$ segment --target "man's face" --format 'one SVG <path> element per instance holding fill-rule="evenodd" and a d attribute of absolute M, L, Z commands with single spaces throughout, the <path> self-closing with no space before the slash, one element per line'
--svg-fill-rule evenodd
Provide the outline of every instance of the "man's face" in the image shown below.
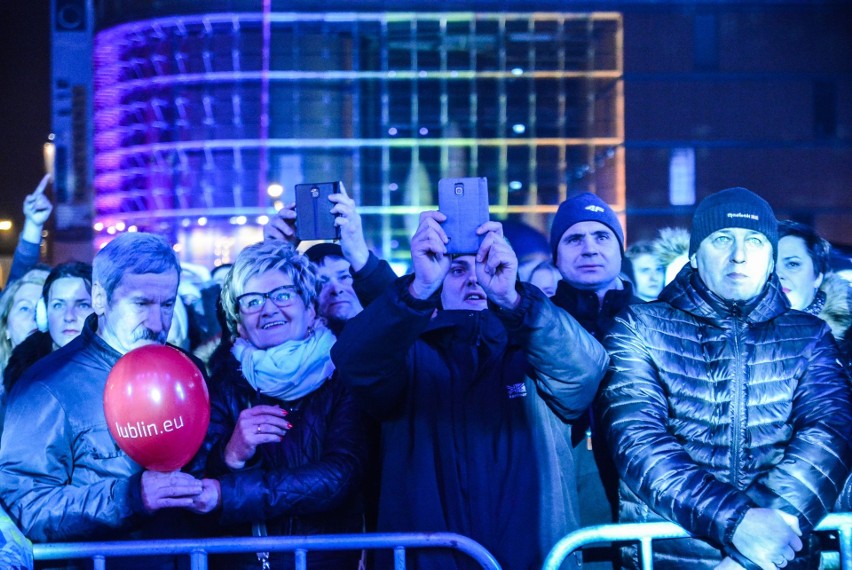
<path fill-rule="evenodd" d="M 594 221 L 583 221 L 570 226 L 562 236 L 557 247 L 557 266 L 564 280 L 577 289 L 599 292 L 615 288 L 621 269 L 621 250 L 618 240 L 612 230 L 604 224 Z"/>
<path fill-rule="evenodd" d="M 475 255 L 464 255 L 453 259 L 448 272 L 444 279 L 441 294 L 442 307 L 446 310 L 470 310 L 479 311 L 487 308 L 487 300 L 485 292 L 478 283 L 475 270 Z"/>
<path fill-rule="evenodd" d="M 164 273 L 125 274 L 113 292 L 111 300 L 107 301 L 105 291 L 99 282 L 93 283 L 93 303 L 96 313 L 100 316 L 98 334 L 111 346 L 122 354 L 139 347 L 152 344 L 165 344 L 173 315 L 179 279 L 177 271 L 171 270 Z"/>
<path fill-rule="evenodd" d="M 691 260 L 692 266 L 697 269 L 701 278 L 710 290 L 721 298 L 731 301 L 747 301 L 757 296 L 762 290 L 773 268 L 772 246 L 764 234 L 744 228 L 724 228 L 711 234 L 702 241 L 696 253 Z"/>
<path fill-rule="evenodd" d="M 655 256 L 649 253 L 638 255 L 631 260 L 634 274 L 635 290 L 636 296 L 645 301 L 656 299 L 663 287 L 664 269 L 659 263 Z"/>
<path fill-rule="evenodd" d="M 363 308 L 353 288 L 353 278 L 350 272 L 350 263 L 342 258 L 327 255 L 317 267 L 317 274 L 321 289 L 318 297 L 319 315 L 329 320 L 346 321 L 361 312 Z"/>
<path fill-rule="evenodd" d="M 52 283 L 49 291 L 47 305 L 47 316 L 49 333 L 56 347 L 62 347 L 80 334 L 86 318 L 93 312 L 91 295 L 87 289 L 85 281 L 78 277 L 62 277 Z"/>

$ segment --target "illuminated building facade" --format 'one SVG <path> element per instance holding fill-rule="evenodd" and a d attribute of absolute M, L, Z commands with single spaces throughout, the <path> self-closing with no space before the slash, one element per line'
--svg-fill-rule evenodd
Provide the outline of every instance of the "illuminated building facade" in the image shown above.
<path fill-rule="evenodd" d="M 558 203 L 574 190 L 594 190 L 618 209 L 624 209 L 622 22 L 618 13 L 361 12 L 289 13 L 271 11 L 268 1 L 262 11 L 147 16 L 102 27 L 94 36 L 93 113 L 95 248 L 117 232 L 137 229 L 166 234 L 188 260 L 212 265 L 230 261 L 241 247 L 260 238 L 260 225 L 282 204 L 291 201 L 295 183 L 343 180 L 359 206 L 370 245 L 386 259 L 402 259 L 420 211 L 436 203 L 437 179 L 450 176 L 487 176 L 494 217 L 514 216 L 545 230 Z"/>

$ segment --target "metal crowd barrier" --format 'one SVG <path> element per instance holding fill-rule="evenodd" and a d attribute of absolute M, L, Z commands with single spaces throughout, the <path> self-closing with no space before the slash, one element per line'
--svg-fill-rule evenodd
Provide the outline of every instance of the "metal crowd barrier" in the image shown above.
<path fill-rule="evenodd" d="M 542 570 L 558 570 L 569 555 L 585 546 L 601 543 L 618 542 L 640 542 L 639 552 L 643 570 L 653 570 L 652 541 L 660 539 L 683 538 L 691 536 L 682 527 L 670 522 L 652 522 L 602 525 L 583 528 L 564 537 L 553 547 L 545 560 Z M 826 516 L 816 527 L 816 531 L 836 531 L 838 535 L 840 569 L 845 570 L 852 570 L 852 513 L 833 513 Z"/>
<path fill-rule="evenodd" d="M 377 533 L 371 534 L 325 535 L 278 537 L 195 539 L 105 542 L 34 544 L 33 549 L 35 561 L 83 559 L 88 558 L 94 562 L 94 570 L 105 570 L 107 557 L 150 556 L 190 556 L 191 570 L 207 570 L 209 554 L 273 552 L 294 552 L 296 570 L 305 570 L 308 550 L 331 550 L 394 549 L 394 570 L 404 570 L 406 566 L 405 557 L 406 549 L 450 548 L 465 554 L 475 561 L 485 570 L 502 570 L 497 561 L 485 548 L 472 539 L 453 533 Z"/>

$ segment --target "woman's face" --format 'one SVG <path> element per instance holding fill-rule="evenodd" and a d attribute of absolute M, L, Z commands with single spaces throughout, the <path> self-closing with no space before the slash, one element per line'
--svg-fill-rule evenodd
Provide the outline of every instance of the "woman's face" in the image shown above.
<path fill-rule="evenodd" d="M 239 336 L 260 349 L 268 349 L 282 344 L 287 341 L 305 339 L 308 335 L 308 330 L 314 323 L 316 316 L 314 307 L 307 307 L 293 284 L 292 279 L 282 271 L 271 270 L 249 278 L 244 287 L 245 293 L 239 297 L 237 302 L 241 322 L 237 325 Z"/>
<path fill-rule="evenodd" d="M 813 261 L 808 252 L 805 241 L 799 237 L 790 235 L 781 238 L 778 243 L 778 261 L 776 270 L 784 292 L 790 302 L 793 309 L 801 310 L 808 307 L 813 300 L 817 289 L 822 282 L 824 276 L 815 272 Z"/>
<path fill-rule="evenodd" d="M 36 314 L 36 305 L 41 294 L 41 287 L 32 283 L 26 283 L 21 286 L 14 297 L 12 306 L 7 321 L 7 329 L 11 343 L 13 348 L 19 344 L 31 334 L 37 330 L 35 314 Z"/>
<path fill-rule="evenodd" d="M 48 330 L 56 346 L 62 347 L 81 333 L 86 318 L 93 312 L 91 296 L 83 279 L 78 277 L 62 277 L 54 281 L 49 290 L 47 306 Z"/>

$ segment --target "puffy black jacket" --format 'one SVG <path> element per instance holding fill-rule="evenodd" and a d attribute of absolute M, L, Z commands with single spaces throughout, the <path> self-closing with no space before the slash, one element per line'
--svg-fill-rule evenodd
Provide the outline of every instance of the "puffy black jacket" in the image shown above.
<path fill-rule="evenodd" d="M 437 311 L 437 297 L 419 301 L 408 293 L 409 276 L 397 281 L 359 315 L 349 320 L 331 353 L 341 378 L 382 422 L 383 473 L 379 511 L 379 530 L 391 532 L 456 532 L 477 540 L 496 556 L 505 569 L 520 570 L 539 569 L 544 555 L 560 537 L 577 528 L 569 421 L 584 411 L 591 401 L 607 361 L 603 348 L 566 313 L 556 307 L 531 285 L 523 285 L 521 305 L 513 311 Z M 410 555 L 414 568 L 470 568 L 467 558 L 432 552 Z"/>
<path fill-rule="evenodd" d="M 733 533 L 747 510 L 754 507 L 777 508 L 796 516 L 806 535 L 835 502 L 852 462 L 852 396 L 831 332 L 819 318 L 789 309 L 774 275 L 757 299 L 748 305 L 724 302 L 709 291 L 692 268 L 687 265 L 661 295 L 659 301 L 630 307 L 605 340 L 613 362 L 600 394 L 600 412 L 621 478 L 621 522 L 631 522 L 667 519 L 678 523 L 698 538 L 655 542 L 655 568 L 712 568 L 730 550 Z M 802 554 L 787 567 L 808 567 L 810 562 Z"/>
<path fill-rule="evenodd" d="M 227 366 L 222 367 L 211 391 L 211 421 L 205 441 L 189 470 L 220 480 L 223 508 L 218 512 L 219 534 L 251 537 L 253 523 L 265 523 L 268 536 L 355 533 L 363 531 L 362 476 L 366 452 L 365 430 L 363 417 L 347 389 L 333 377 L 315 391 L 296 401 L 286 402 L 260 395 L 249 385 L 240 372 L 238 363 L 232 355 Z M 293 426 L 279 444 L 262 444 L 244 469 L 232 470 L 224 463 L 224 448 L 232 435 L 241 410 L 260 404 L 280 406 L 289 411 L 287 419 Z M 358 552 L 319 552 L 309 554 L 309 568 L 356 568 Z M 223 568 L 259 568 L 254 554 L 222 560 Z M 273 568 L 286 567 L 293 562 L 293 554 L 272 555 Z"/>

